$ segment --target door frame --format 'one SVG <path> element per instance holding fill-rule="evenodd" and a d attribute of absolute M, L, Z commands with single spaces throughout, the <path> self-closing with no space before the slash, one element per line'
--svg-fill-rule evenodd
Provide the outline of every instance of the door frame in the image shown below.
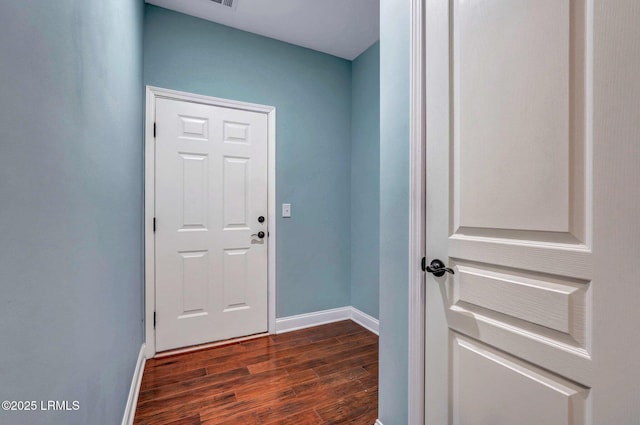
<path fill-rule="evenodd" d="M 410 51 L 410 143 L 409 222 L 409 265 L 408 336 L 408 414 L 409 424 L 424 424 L 425 416 L 425 322 L 426 316 L 425 275 L 421 267 L 422 259 L 425 255 L 426 239 L 426 161 L 425 94 L 425 29 L 425 0 L 411 0 Z"/>
<path fill-rule="evenodd" d="M 173 90 L 147 85 L 146 90 L 144 155 L 144 259 L 145 263 L 144 290 L 144 300 L 145 358 L 153 358 L 156 353 L 156 345 L 154 325 L 155 299 L 155 235 L 153 229 L 153 221 L 155 214 L 155 144 L 154 128 L 156 99 L 160 98 L 242 110 L 266 114 L 268 127 L 267 142 L 267 161 L 268 175 L 267 179 L 268 225 L 269 234 L 268 239 L 268 333 L 275 333 L 276 317 L 276 180 L 275 176 L 276 154 L 276 108 L 272 106 L 256 104 Z"/>

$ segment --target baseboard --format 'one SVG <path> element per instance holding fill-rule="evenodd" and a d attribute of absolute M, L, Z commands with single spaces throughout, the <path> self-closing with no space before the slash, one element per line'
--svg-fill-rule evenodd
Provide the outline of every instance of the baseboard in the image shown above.
<path fill-rule="evenodd" d="M 354 307 L 350 307 L 351 311 L 350 319 L 379 336 L 379 320 L 369 315 Z"/>
<path fill-rule="evenodd" d="M 133 376 L 122 423 L 122 425 L 132 425 L 134 421 L 136 407 L 146 359 L 145 354 L 145 344 L 142 344 L 137 361 Z"/>
<path fill-rule="evenodd" d="M 374 425 L 383 425 L 383 423 L 378 419 L 377 419 Z"/>
<path fill-rule="evenodd" d="M 276 333 L 283 333 L 311 327 L 335 322 L 343 320 L 347 320 L 351 318 L 351 307 L 343 307 L 326 310 L 303 314 L 276 319 Z"/>
<path fill-rule="evenodd" d="M 379 331 L 379 321 L 363 312 L 351 306 L 337 308 L 276 319 L 276 333 L 278 334 L 307 328 L 349 319 L 359 324 L 377 335 Z"/>

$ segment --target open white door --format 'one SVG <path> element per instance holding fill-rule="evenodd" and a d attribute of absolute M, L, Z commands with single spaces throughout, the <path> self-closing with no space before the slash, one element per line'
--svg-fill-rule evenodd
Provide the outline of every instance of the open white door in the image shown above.
<path fill-rule="evenodd" d="M 638 302 L 640 298 L 640 226 L 637 218 L 640 205 L 640 142 L 639 73 L 640 7 L 632 1 L 552 0 L 426 0 L 426 264 L 438 258 L 456 274 L 426 275 L 425 371 L 425 424 L 430 425 L 637 425 L 640 411 L 640 350 Z"/>
<path fill-rule="evenodd" d="M 267 331 L 268 288 L 267 283 L 267 114 L 172 99 L 157 98 L 155 108 L 156 131 L 155 152 L 155 264 L 156 350 L 160 351 L 259 333 Z"/>

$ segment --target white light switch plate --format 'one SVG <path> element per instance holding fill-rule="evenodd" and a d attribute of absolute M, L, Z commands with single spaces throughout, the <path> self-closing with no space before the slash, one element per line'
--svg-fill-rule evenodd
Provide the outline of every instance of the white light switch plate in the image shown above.
<path fill-rule="evenodd" d="M 282 217 L 287 218 L 291 217 L 291 204 L 285 204 L 287 203 L 283 204 L 282 205 Z"/>

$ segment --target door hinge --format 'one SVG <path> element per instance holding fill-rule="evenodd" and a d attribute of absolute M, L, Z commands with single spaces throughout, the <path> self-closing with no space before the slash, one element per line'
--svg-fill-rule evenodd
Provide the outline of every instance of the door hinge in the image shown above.
<path fill-rule="evenodd" d="M 153 231 L 155 234 L 156 230 L 156 217 L 154 217 L 153 220 Z"/>
<path fill-rule="evenodd" d="M 422 257 L 421 264 L 422 271 L 426 271 L 426 257 Z"/>
<path fill-rule="evenodd" d="M 156 326 L 156 313 L 154 310 L 153 317 L 153 327 L 155 330 Z"/>
<path fill-rule="evenodd" d="M 153 136 L 155 139 L 156 135 L 156 124 L 154 121 L 153 128 Z"/>

